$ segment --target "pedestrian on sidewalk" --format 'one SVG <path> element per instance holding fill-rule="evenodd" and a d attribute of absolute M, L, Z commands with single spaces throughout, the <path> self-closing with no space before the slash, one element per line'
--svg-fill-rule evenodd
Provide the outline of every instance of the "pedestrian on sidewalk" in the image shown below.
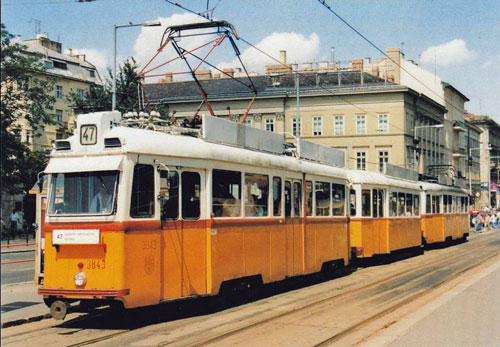
<path fill-rule="evenodd" d="M 18 230 L 18 225 L 20 217 L 18 212 L 17 210 L 13 210 L 10 216 L 10 231 L 11 237 L 14 239 L 16 237 Z"/>

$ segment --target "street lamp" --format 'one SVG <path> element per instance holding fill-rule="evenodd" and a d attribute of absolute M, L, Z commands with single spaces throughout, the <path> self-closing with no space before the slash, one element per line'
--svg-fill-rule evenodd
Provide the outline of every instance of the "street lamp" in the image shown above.
<path fill-rule="evenodd" d="M 135 24 L 131 23 L 123 25 L 114 25 L 114 45 L 113 62 L 113 66 L 112 101 L 112 110 L 113 112 L 116 108 L 116 69 L 117 41 L 117 29 L 125 27 L 134 27 L 141 26 L 146 27 L 161 26 L 161 23 L 158 21 L 155 21 L 151 22 L 147 22 Z"/>
<path fill-rule="evenodd" d="M 444 126 L 444 124 L 436 124 L 434 125 L 430 125 L 414 126 L 413 133 L 414 131 L 414 139 L 418 140 L 418 137 L 416 136 L 417 132 L 418 129 L 429 128 L 443 128 Z M 416 167 L 416 171 L 418 171 L 418 165 L 416 155 L 417 154 L 415 150 L 414 155 L 414 162 Z"/>

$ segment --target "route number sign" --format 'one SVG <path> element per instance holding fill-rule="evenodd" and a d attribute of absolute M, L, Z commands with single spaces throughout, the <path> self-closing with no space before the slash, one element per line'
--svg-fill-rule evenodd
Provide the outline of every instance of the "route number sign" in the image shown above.
<path fill-rule="evenodd" d="M 97 141 L 97 129 L 96 125 L 83 125 L 81 126 L 80 137 L 80 141 L 81 145 L 95 145 Z"/>

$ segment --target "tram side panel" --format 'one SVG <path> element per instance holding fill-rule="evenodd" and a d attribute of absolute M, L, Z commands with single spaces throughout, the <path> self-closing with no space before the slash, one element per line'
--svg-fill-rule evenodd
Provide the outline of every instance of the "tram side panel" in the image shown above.
<path fill-rule="evenodd" d="M 445 241 L 445 226 L 444 228 L 445 219 L 444 214 L 426 214 L 422 216 L 422 224 L 423 236 L 427 244 L 437 243 Z"/>

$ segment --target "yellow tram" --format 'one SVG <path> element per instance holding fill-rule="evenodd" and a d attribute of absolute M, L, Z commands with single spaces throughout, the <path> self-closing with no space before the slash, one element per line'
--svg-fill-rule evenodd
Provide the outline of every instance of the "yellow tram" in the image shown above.
<path fill-rule="evenodd" d="M 466 240 L 469 233 L 469 213 L 468 196 L 466 190 L 461 188 L 444 186 L 432 183 L 421 182 L 422 194 L 421 192 L 422 204 L 422 225 L 423 241 L 427 244 L 449 242 L 459 240 Z"/>
<path fill-rule="evenodd" d="M 45 221 L 45 274 L 43 286 L 39 289 L 55 318 L 64 318 L 68 303 L 78 301 L 99 305 L 120 302 L 127 309 L 186 297 L 217 294 L 222 285 L 235 282 L 240 284 L 266 283 L 349 263 L 348 221 L 345 199 L 348 174 L 344 169 L 283 154 L 283 136 L 271 133 L 212 117 L 203 124 L 204 130 L 171 127 L 136 117 L 123 119 L 117 111 L 79 115 L 74 136 L 57 142 L 45 172 L 50 178 L 47 214 Z M 245 145 L 228 145 L 203 135 L 220 129 L 238 143 L 243 131 L 249 131 Z"/>
<path fill-rule="evenodd" d="M 377 254 L 387 254 L 399 250 L 421 246 L 420 197 L 420 187 L 417 182 L 389 177 L 375 172 L 366 172 L 352 171 L 348 174 L 352 183 L 349 195 L 351 221 L 350 226 L 350 243 L 353 253 L 359 258 L 371 257 Z"/>

